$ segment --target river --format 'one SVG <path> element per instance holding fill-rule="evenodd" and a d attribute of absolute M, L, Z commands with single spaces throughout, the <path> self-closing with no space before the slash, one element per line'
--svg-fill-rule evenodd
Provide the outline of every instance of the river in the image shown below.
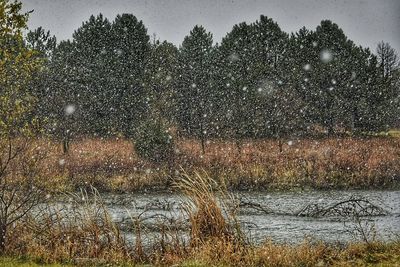
<path fill-rule="evenodd" d="M 278 243 L 301 243 L 307 238 L 329 242 L 337 242 L 344 243 L 352 241 L 360 241 L 362 235 L 357 231 L 361 229 L 367 233 L 368 238 L 376 238 L 380 240 L 391 240 L 399 237 L 400 231 L 400 191 L 375 190 L 367 191 L 332 190 L 328 191 L 238 192 L 232 193 L 237 201 L 241 203 L 237 216 L 239 220 L 243 230 L 252 242 L 259 243 L 269 239 Z M 185 197 L 175 193 L 137 193 L 133 194 L 103 194 L 102 198 L 112 218 L 125 232 L 128 239 L 134 240 L 132 221 L 138 217 L 147 234 L 157 234 L 158 230 L 162 224 L 176 225 L 179 230 L 179 224 L 183 233 L 187 233 L 187 217 L 182 208 L 187 201 Z M 379 207 L 380 211 L 368 216 L 359 215 L 355 217 L 335 213 L 313 216 L 305 212 L 299 215 L 300 211 L 307 207 L 329 208 L 340 202 L 345 202 L 351 199 L 361 199 L 374 206 Z M 347 210 L 349 205 L 339 207 L 339 210 Z M 355 207 L 360 204 L 351 203 L 349 207 Z"/>

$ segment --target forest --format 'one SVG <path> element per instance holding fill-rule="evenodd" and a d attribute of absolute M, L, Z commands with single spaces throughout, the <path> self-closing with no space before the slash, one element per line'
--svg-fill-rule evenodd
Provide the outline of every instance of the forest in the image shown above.
<path fill-rule="evenodd" d="M 326 19 L 314 30 L 302 28 L 296 33 L 289 34 L 282 31 L 277 23 L 263 15 L 253 23 L 239 23 L 219 43 L 214 44 L 212 34 L 200 25 L 195 25 L 179 47 L 165 41 L 159 41 L 156 36 L 150 37 L 144 24 L 131 14 L 118 15 L 112 22 L 100 14 L 87 19 L 74 33 L 72 40 L 57 42 L 50 32 L 40 28 L 29 32 L 23 42 L 24 47 L 35 52 L 35 56 L 43 59 L 43 65 L 29 84 L 29 91 L 37 99 L 34 115 L 42 120 L 44 128 L 55 137 L 91 136 L 106 137 L 114 136 L 135 137 L 143 124 L 157 124 L 167 131 L 173 131 L 180 136 L 197 138 L 203 141 L 213 138 L 241 139 L 248 138 L 290 138 L 320 135 L 332 136 L 376 133 L 394 128 L 399 121 L 399 59 L 395 51 L 389 44 L 382 41 L 374 51 L 357 45 L 348 38 L 338 25 Z"/>

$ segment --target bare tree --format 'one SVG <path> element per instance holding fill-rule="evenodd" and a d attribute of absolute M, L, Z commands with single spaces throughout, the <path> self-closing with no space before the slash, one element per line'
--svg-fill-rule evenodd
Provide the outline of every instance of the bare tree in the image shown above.
<path fill-rule="evenodd" d="M 386 43 L 382 41 L 378 44 L 377 48 L 377 52 L 378 60 L 380 64 L 382 70 L 382 74 L 385 79 L 391 78 L 393 75 L 395 70 L 399 68 L 400 64 L 400 61 L 397 53 L 394 48 L 391 47 L 389 43 Z"/>
<path fill-rule="evenodd" d="M 46 189 L 45 181 L 42 177 L 41 161 L 45 158 L 45 154 L 38 145 L 33 145 L 29 139 L 17 138 L 4 140 L 0 140 L 0 254 L 4 253 L 6 248 L 8 232 L 9 228 L 26 215 L 35 207 L 45 199 Z"/>

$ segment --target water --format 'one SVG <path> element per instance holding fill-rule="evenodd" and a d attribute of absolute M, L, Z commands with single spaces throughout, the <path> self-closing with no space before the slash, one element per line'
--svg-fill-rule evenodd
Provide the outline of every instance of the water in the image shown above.
<path fill-rule="evenodd" d="M 238 213 L 238 217 L 244 231 L 254 243 L 260 243 L 269 239 L 279 243 L 301 243 L 307 238 L 329 242 L 339 242 L 360 241 L 360 236 L 356 231 L 361 225 L 363 230 L 376 229 L 368 235 L 371 239 L 376 232 L 376 238 L 382 240 L 391 240 L 399 237 L 400 231 L 400 191 L 345 191 L 335 190 L 333 191 L 307 191 L 273 192 L 239 192 L 233 193 L 237 200 L 241 200 L 242 204 Z M 136 194 L 107 194 L 102 196 L 114 222 L 117 222 L 126 233 L 127 239 L 134 240 L 132 222 L 134 218 L 139 218 L 147 234 L 156 234 L 161 225 L 175 225 L 183 235 L 187 234 L 188 224 L 186 215 L 182 208 L 186 199 L 178 194 L 170 193 L 138 193 Z M 309 204 L 317 204 L 324 207 L 332 206 L 334 204 L 353 197 L 365 199 L 386 211 L 387 214 L 361 217 L 358 226 L 353 216 L 330 215 L 317 217 L 297 216 L 298 212 Z"/>
<path fill-rule="evenodd" d="M 338 216 L 325 216 L 317 218 L 303 217 L 293 215 L 302 208 L 312 203 L 317 203 L 323 206 L 330 206 L 338 202 L 348 199 L 353 196 L 361 197 L 367 199 L 374 204 L 381 207 L 387 211 L 388 215 L 361 217 L 361 225 L 366 229 L 375 227 L 378 239 L 389 240 L 395 238 L 396 234 L 400 234 L 400 191 L 314 191 L 304 192 L 249 193 L 244 195 L 255 202 L 267 205 L 273 210 L 278 212 L 270 214 L 253 214 L 245 210 L 241 213 L 240 220 L 254 223 L 257 226 L 249 231 L 256 241 L 262 241 L 269 237 L 277 242 L 294 243 L 301 242 L 308 237 L 329 242 L 343 242 L 352 241 L 360 237 L 354 230 L 359 228 L 353 218 Z"/>

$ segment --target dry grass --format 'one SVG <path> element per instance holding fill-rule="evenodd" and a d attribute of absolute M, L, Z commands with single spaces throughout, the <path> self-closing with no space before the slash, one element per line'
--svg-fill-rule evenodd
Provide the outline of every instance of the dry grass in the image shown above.
<path fill-rule="evenodd" d="M 227 195 L 223 188 L 217 186 L 212 179 L 201 173 L 194 176 L 186 175 L 176 184 L 192 205 L 187 209 L 189 218 L 191 235 L 188 243 L 180 242 L 180 237 L 176 236 L 167 242 L 163 237 L 154 241 L 154 246 L 144 248 L 140 240 L 133 245 L 125 242 L 117 225 L 110 220 L 107 210 L 102 203 L 97 191 L 93 190 L 92 197 L 85 192 L 71 196 L 78 203 L 77 208 L 66 214 L 58 212 L 46 212 L 39 218 L 30 218 L 15 227 L 14 231 L 19 233 L 14 240 L 7 248 L 7 255 L 14 257 L 25 258 L 42 263 L 69 263 L 87 266 L 109 265 L 116 266 L 127 266 L 139 264 L 149 264 L 157 266 L 278 266 L 287 267 L 291 266 L 398 266 L 400 262 L 400 242 L 384 243 L 375 242 L 350 244 L 345 246 L 306 241 L 302 244 L 293 246 L 275 244 L 271 242 L 267 242 L 259 246 L 255 246 L 243 241 L 243 237 L 237 234 L 234 212 L 227 216 L 226 208 L 223 204 Z M 140 231 L 135 230 L 135 235 L 139 238 Z M 66 216 L 70 219 L 65 220 Z"/>
<path fill-rule="evenodd" d="M 83 262 L 89 259 L 93 262 L 100 263 L 119 263 L 129 261 L 131 251 L 122 235 L 120 230 L 112 220 L 97 191 L 94 188 L 89 195 L 85 190 L 77 194 L 69 194 L 70 201 L 68 209 L 47 206 L 32 213 L 31 216 L 17 224 L 9 234 L 13 237 L 7 245 L 8 254 L 15 256 L 24 257 L 28 256 L 39 262 L 46 263 L 76 263 Z"/>
<path fill-rule="evenodd" d="M 93 185 L 101 190 L 111 190 L 130 191 L 148 188 L 168 188 L 181 175 L 177 175 L 181 168 L 191 174 L 204 169 L 216 180 L 225 179 L 228 187 L 235 189 L 283 188 L 298 187 L 331 188 L 360 188 L 389 187 L 400 184 L 400 138 L 371 137 L 366 139 L 346 138 L 312 140 L 308 139 L 292 140 L 289 145 L 285 143 L 283 153 L 279 152 L 278 141 L 271 140 L 242 141 L 241 154 L 237 149 L 234 141 L 212 140 L 206 145 L 206 152 L 203 156 L 199 140 L 181 140 L 177 142 L 175 162 L 167 164 L 153 164 L 142 160 L 135 155 L 131 142 L 120 139 L 101 140 L 97 139 L 86 139 L 73 142 L 69 154 L 64 156 L 61 152 L 61 145 L 50 142 L 43 142 L 43 148 L 50 151 L 51 157 L 47 163 L 49 177 L 64 177 L 69 186 L 75 188 L 89 185 Z"/>
<path fill-rule="evenodd" d="M 189 200 L 185 209 L 187 213 L 190 223 L 190 239 L 192 247 L 197 247 L 211 240 L 222 240 L 237 243 L 242 243 L 242 235 L 236 217 L 236 204 L 233 196 L 230 196 L 226 190 L 218 184 L 204 172 L 202 173 L 197 172 L 192 176 L 184 173 L 182 179 L 175 185 Z"/>

